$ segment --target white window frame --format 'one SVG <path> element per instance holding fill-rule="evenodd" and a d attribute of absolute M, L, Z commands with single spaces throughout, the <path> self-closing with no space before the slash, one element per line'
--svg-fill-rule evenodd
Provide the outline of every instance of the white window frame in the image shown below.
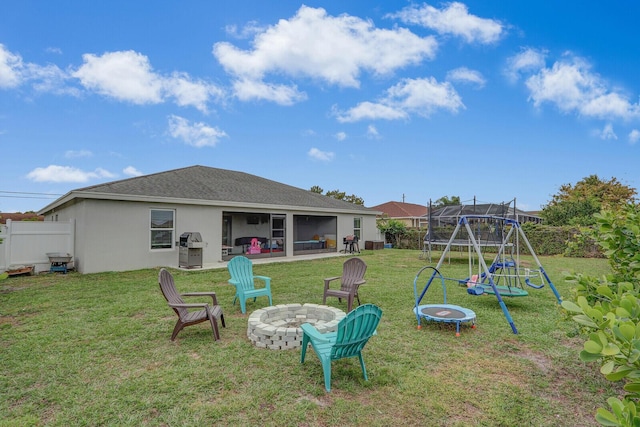
<path fill-rule="evenodd" d="M 176 213 L 174 209 L 155 209 L 150 209 L 149 213 L 150 247 L 149 245 L 150 250 L 154 251 L 163 250 L 171 250 L 174 248 L 175 234 L 175 223 Z M 171 227 L 160 226 L 154 227 L 152 221 L 154 212 L 167 212 L 171 213 Z M 158 232 L 169 232 L 170 234 L 169 246 L 166 245 L 166 243 L 161 243 L 162 246 L 154 245 L 154 235 Z"/>
<path fill-rule="evenodd" d="M 362 240 L 362 229 L 363 217 L 354 217 L 353 220 L 353 235 L 358 237 L 358 240 Z"/>

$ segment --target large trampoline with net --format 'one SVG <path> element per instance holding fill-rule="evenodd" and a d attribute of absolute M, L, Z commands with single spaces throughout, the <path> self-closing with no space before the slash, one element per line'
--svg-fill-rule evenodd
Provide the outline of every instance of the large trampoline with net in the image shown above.
<path fill-rule="evenodd" d="M 432 254 L 434 250 L 443 249 L 449 245 L 450 249 L 456 249 L 461 252 L 469 251 L 470 241 L 466 228 L 459 231 L 455 239 L 451 242 L 451 236 L 460 219 L 466 216 L 512 218 L 520 223 L 527 222 L 540 222 L 541 218 L 516 208 L 516 199 L 499 203 L 489 203 L 477 202 L 475 198 L 473 200 L 461 205 L 450 205 L 434 208 L 430 201 L 428 212 L 428 228 L 423 240 L 423 247 L 419 257 L 432 263 Z M 498 248 L 503 245 L 504 237 L 500 228 L 481 227 L 484 221 L 478 221 L 473 231 L 479 246 L 489 248 Z"/>

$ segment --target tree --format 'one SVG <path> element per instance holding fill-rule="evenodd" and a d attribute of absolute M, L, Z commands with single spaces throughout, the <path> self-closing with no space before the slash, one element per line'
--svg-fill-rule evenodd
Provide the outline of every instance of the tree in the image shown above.
<path fill-rule="evenodd" d="M 447 196 L 444 196 L 438 199 L 437 199 L 433 205 L 433 208 L 439 208 L 444 206 L 455 205 L 461 205 L 460 197 L 458 196 L 452 196 L 450 200 Z"/>
<path fill-rule="evenodd" d="M 602 180 L 596 175 L 591 175 L 581 180 L 573 186 L 569 184 L 565 184 L 560 187 L 558 194 L 554 195 L 548 205 L 543 208 L 541 215 L 548 225 L 558 225 L 589 226 L 595 224 L 594 214 L 599 213 L 603 208 L 615 211 L 635 201 L 636 189 L 622 184 L 614 177 L 609 180 Z"/>
<path fill-rule="evenodd" d="M 351 195 L 346 195 L 346 193 L 338 190 L 333 190 L 331 191 L 327 191 L 324 195 L 338 200 L 342 200 L 348 202 L 359 205 L 364 205 L 364 200 L 360 197 L 353 194 Z M 310 190 L 312 193 L 322 194 L 324 190 L 318 186 L 312 186 Z"/>
<path fill-rule="evenodd" d="M 406 225 L 402 222 L 398 220 L 389 218 L 386 216 L 377 221 L 377 227 L 385 236 L 385 240 L 393 243 L 398 248 L 398 240 L 400 235 L 404 234 L 407 230 Z"/>

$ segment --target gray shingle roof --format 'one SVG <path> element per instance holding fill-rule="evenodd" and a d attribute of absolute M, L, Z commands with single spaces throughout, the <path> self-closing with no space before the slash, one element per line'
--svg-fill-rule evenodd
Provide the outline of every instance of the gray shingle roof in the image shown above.
<path fill-rule="evenodd" d="M 211 201 L 220 202 L 251 203 L 297 207 L 363 211 L 374 213 L 371 209 L 295 187 L 242 172 L 221 169 L 197 165 L 188 167 L 116 181 L 78 189 L 71 192 L 94 193 L 102 193 L 110 195 L 118 195 Z"/>

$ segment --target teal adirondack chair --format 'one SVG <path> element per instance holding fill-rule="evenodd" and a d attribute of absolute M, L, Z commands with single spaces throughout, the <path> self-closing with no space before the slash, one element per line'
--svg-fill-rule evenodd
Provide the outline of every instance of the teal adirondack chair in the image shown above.
<path fill-rule="evenodd" d="M 257 296 L 267 296 L 269 300 L 269 305 L 272 305 L 272 299 L 270 283 L 271 278 L 264 276 L 253 275 L 251 260 L 243 256 L 236 256 L 229 261 L 228 266 L 228 270 L 231 277 L 228 282 L 236 288 L 236 291 L 233 302 L 235 306 L 236 300 L 240 301 L 241 312 L 246 314 L 246 300 L 253 298 L 255 302 Z M 255 288 L 255 279 L 263 281 L 265 285 L 261 288 Z"/>
<path fill-rule="evenodd" d="M 304 363 L 307 348 L 310 343 L 322 363 L 326 391 L 330 393 L 331 383 L 331 364 L 333 360 L 358 356 L 362 370 L 364 379 L 368 380 L 365 364 L 362 355 L 362 350 L 372 335 L 376 334 L 376 330 L 382 315 L 382 310 L 374 304 L 364 304 L 351 311 L 339 323 L 335 332 L 319 333 L 315 327 L 308 323 L 302 324 L 303 336 L 301 351 L 301 363 Z"/>

